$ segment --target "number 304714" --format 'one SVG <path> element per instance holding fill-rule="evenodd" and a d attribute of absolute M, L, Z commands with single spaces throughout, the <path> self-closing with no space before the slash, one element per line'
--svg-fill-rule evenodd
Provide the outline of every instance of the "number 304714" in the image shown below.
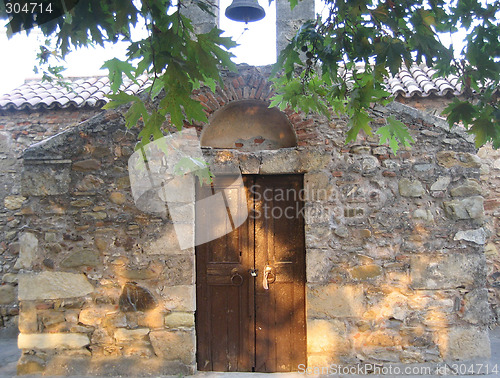
<path fill-rule="evenodd" d="M 52 2 L 25 2 L 19 1 L 21 2 L 5 2 L 6 13 L 10 14 L 31 13 L 31 14 L 36 13 L 52 13 Z"/>

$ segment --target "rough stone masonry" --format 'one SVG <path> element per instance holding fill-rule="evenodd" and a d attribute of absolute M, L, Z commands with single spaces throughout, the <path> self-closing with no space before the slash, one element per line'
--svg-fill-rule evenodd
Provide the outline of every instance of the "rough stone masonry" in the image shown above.
<path fill-rule="evenodd" d="M 305 203 L 307 327 L 307 356 L 309 366 L 327 366 L 332 363 L 355 364 L 433 364 L 445 361 L 484 361 L 490 354 L 487 326 L 491 315 L 487 300 L 484 245 L 490 233 L 485 221 L 483 192 L 479 184 L 481 163 L 470 139 L 459 129 L 450 130 L 444 121 L 397 103 L 385 108 L 373 108 L 376 129 L 390 114 L 407 124 L 415 141 L 413 148 L 393 154 L 373 137 L 361 135 L 355 143 L 344 145 L 346 118 L 329 119 L 288 110 L 284 112 L 298 140 L 295 147 L 271 149 L 261 135 L 255 135 L 253 148 L 204 149 L 205 158 L 210 162 L 215 174 L 223 174 L 230 165 L 237 164 L 242 174 L 303 174 L 305 191 L 327 193 L 320 197 L 310 196 Z M 136 132 L 125 132 L 123 110 L 102 112 L 79 125 L 32 146 L 24 152 L 20 197 L 13 205 L 22 231 L 18 233 L 19 345 L 23 353 L 18 365 L 18 373 L 146 375 L 151 374 L 188 374 L 196 371 L 195 296 L 195 248 L 181 250 L 168 212 L 156 217 L 138 210 L 131 195 L 127 163 L 136 143 Z M 248 99 L 268 103 L 271 94 L 267 69 L 242 66 L 237 74 L 225 73 L 225 87 L 212 92 L 206 87 L 193 95 L 205 104 L 209 118 L 229 104 Z M 184 238 L 194 239 L 194 208 L 186 212 L 182 225 Z M 194 204 L 194 188 L 178 194 L 177 204 Z M 210 127 L 210 123 L 192 125 L 199 132 Z"/>

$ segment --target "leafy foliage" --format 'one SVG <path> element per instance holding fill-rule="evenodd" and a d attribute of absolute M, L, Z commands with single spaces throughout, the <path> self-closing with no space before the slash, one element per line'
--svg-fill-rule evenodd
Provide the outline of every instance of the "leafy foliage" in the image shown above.
<path fill-rule="evenodd" d="M 0 6 L 0 19 L 7 19 L 7 29 L 13 32 L 24 30 L 28 33 L 35 22 L 35 18 L 39 21 L 41 30 L 47 38 L 47 46 L 42 46 L 39 58 L 45 79 L 62 81 L 62 67 L 58 64 L 72 50 L 85 46 L 104 45 L 122 40 L 129 44 L 126 60 L 114 58 L 104 63 L 102 67 L 108 69 L 112 94 L 106 108 L 113 108 L 126 104 L 131 104 L 126 114 L 126 125 L 129 129 L 139 124 L 142 128 L 139 134 L 138 149 L 153 140 L 163 137 L 165 132 L 164 124 L 169 119 L 179 130 L 186 121 L 206 121 L 206 116 L 200 103 L 191 98 L 192 91 L 203 83 L 215 89 L 216 83 L 221 81 L 219 68 L 224 67 L 235 70 L 237 66 L 231 61 L 232 55 L 227 50 L 236 45 L 230 38 L 221 37 L 222 30 L 215 28 L 206 33 L 196 33 L 191 21 L 184 14 L 184 5 L 183 1 L 159 0 L 66 0 L 59 3 L 68 5 L 65 9 L 53 8 L 56 17 L 45 17 L 41 14 L 14 16 L 6 13 L 5 5 Z M 125 76 L 134 82 L 141 75 L 148 75 L 151 84 L 147 96 L 132 96 L 120 90 Z M 144 39 L 132 39 L 132 28 L 143 22 L 148 33 Z M 202 11 L 213 12 L 215 7 L 210 1 L 193 1 Z M 45 67 L 51 60 L 59 65 Z M 155 100 L 163 92 L 161 99 Z M 41 1 L 48 4 L 48 0 Z"/>
<path fill-rule="evenodd" d="M 491 140 L 496 148 L 500 146 L 499 104 L 500 54 L 500 4 L 498 0 L 486 2 L 474 0 L 449 2 L 442 0 L 379 1 L 375 0 L 326 0 L 327 16 L 305 23 L 280 55 L 275 70 L 274 88 L 276 92 L 272 103 L 282 108 L 288 105 L 297 110 L 318 111 L 328 116 L 331 109 L 348 115 L 350 119 L 346 141 L 355 140 L 359 132 L 371 133 L 370 118 L 366 110 L 375 103 L 386 103 L 390 98 L 383 85 L 390 75 L 394 75 L 404 66 L 409 67 L 415 63 L 437 68 L 437 76 L 454 74 L 458 76 L 464 90 L 465 100 L 457 100 L 445 110 L 450 127 L 457 123 L 462 123 L 470 133 L 475 134 L 478 147 Z M 388 143 L 395 152 L 401 144 L 407 147 L 412 140 L 405 126 L 391 117 L 385 126 L 377 131 L 382 143 Z M 457 51 L 440 43 L 443 33 L 452 33 L 463 27 L 468 31 L 463 50 Z"/>
<path fill-rule="evenodd" d="M 308 21 L 299 30 L 279 56 L 273 71 L 273 85 L 276 92 L 271 105 L 330 115 L 331 111 L 348 115 L 350 120 L 345 140 L 353 141 L 361 131 L 372 134 L 368 109 L 375 103 L 391 102 L 390 95 L 384 88 L 384 81 L 403 67 L 416 63 L 435 67 L 438 75 L 457 74 L 463 87 L 465 99 L 455 101 L 445 110 L 450 124 L 461 123 L 474 135 L 478 146 L 492 140 L 494 147 L 500 147 L 500 111 L 498 106 L 500 66 L 500 10 L 499 0 L 446 1 L 442 0 L 325 0 L 326 17 Z M 206 116 L 200 103 L 191 98 L 192 91 L 204 84 L 213 88 L 220 79 L 221 68 L 235 69 L 229 49 L 236 44 L 229 39 L 221 37 L 221 30 L 214 28 L 206 33 L 196 33 L 191 20 L 186 17 L 184 0 L 69 0 L 58 2 L 39 0 L 44 4 L 53 3 L 54 13 L 8 14 L 4 2 L 0 2 L 0 19 L 5 19 L 8 32 L 29 31 L 37 22 L 47 39 L 38 56 L 44 78 L 61 82 L 63 67 L 60 62 L 70 51 L 84 46 L 99 45 L 124 41 L 129 44 L 127 59 L 110 59 L 102 66 L 108 69 L 113 92 L 108 108 L 130 103 L 126 118 L 127 127 L 142 126 L 138 148 L 164 135 L 164 123 L 169 121 L 180 129 L 185 122 L 206 121 Z M 396 152 L 400 145 L 408 146 L 412 139 L 404 125 L 390 117 L 386 125 L 377 131 L 382 143 L 388 143 Z M 124 76 L 133 81 L 146 73 L 151 83 L 146 97 L 131 96 L 120 90 Z M 454 33 L 459 28 L 468 30 L 464 48 L 458 52 L 440 42 L 442 33 Z M 190 0 L 189 6 L 196 6 L 213 15 L 217 9 L 210 0 Z M 143 23 L 148 33 L 145 38 L 133 38 L 133 28 Z M 292 10 L 299 0 L 289 0 Z"/>
<path fill-rule="evenodd" d="M 387 124 L 379 129 L 375 132 L 380 135 L 380 139 L 382 143 L 388 143 L 394 153 L 398 153 L 397 152 L 400 147 L 399 144 L 402 143 L 404 147 L 409 147 L 414 141 L 404 123 L 395 119 L 392 115 L 387 118 Z"/>

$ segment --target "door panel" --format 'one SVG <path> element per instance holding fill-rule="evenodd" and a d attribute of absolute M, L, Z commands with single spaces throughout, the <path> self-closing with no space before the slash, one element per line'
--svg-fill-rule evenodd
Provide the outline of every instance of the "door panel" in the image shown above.
<path fill-rule="evenodd" d="M 196 247 L 197 281 L 197 305 L 196 322 L 198 347 L 197 352 L 198 369 L 212 371 L 257 371 L 268 372 L 296 370 L 299 364 L 306 362 L 305 296 L 305 266 L 304 225 L 301 213 L 302 204 L 297 196 L 302 188 L 302 176 L 244 176 L 245 190 L 225 191 L 228 214 L 233 201 L 246 201 L 250 217 L 239 227 L 234 229 L 230 215 L 225 224 L 213 224 L 220 231 L 224 226 L 227 231 L 234 230 L 221 237 Z M 219 176 L 212 186 L 197 187 L 197 200 L 207 198 L 230 183 Z M 212 216 L 197 210 L 196 223 L 214 221 Z M 265 285 L 264 278 L 267 267 L 269 273 Z M 257 271 L 257 277 L 252 276 L 251 271 Z"/>
<path fill-rule="evenodd" d="M 265 277 L 261 276 L 256 285 L 256 371 L 267 372 L 295 371 L 300 363 L 305 363 L 306 358 L 305 309 L 305 277 L 304 226 L 301 214 L 302 205 L 298 197 L 302 187 L 301 176 L 263 176 L 256 179 L 255 207 L 259 215 L 255 220 L 255 255 L 256 267 L 263 273 L 267 265 L 273 269 L 266 291 L 263 282 Z"/>

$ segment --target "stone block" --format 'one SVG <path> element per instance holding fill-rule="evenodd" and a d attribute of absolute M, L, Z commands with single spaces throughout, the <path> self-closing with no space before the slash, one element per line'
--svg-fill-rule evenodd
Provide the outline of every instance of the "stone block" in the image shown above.
<path fill-rule="evenodd" d="M 423 187 L 422 183 L 418 180 L 411 180 L 406 178 L 402 178 L 399 182 L 398 187 L 399 185 L 399 192 L 401 196 L 406 197 L 420 197 L 424 195 L 425 194 L 425 190 Z"/>
<path fill-rule="evenodd" d="M 477 181 L 470 179 L 468 179 L 464 184 L 451 189 L 450 192 L 451 196 L 456 197 L 466 197 L 470 196 L 479 195 L 482 193 L 482 189 L 480 185 Z"/>
<path fill-rule="evenodd" d="M 479 196 L 470 197 L 458 200 L 446 201 L 443 204 L 444 210 L 447 216 L 453 219 L 476 219 L 484 217 L 484 201 L 483 197 Z"/>
<path fill-rule="evenodd" d="M 126 197 L 123 193 L 115 191 L 116 192 L 112 192 L 109 197 L 111 202 L 118 205 L 123 205 L 126 201 Z"/>
<path fill-rule="evenodd" d="M 413 213 L 413 219 L 417 220 L 421 220 L 426 222 L 429 223 L 433 222 L 434 218 L 433 214 L 432 214 L 431 210 L 425 209 L 416 209 Z"/>
<path fill-rule="evenodd" d="M 329 163 L 333 160 L 330 152 L 319 149 L 310 149 L 308 150 L 300 151 L 300 165 L 298 173 L 305 172 L 313 172 L 321 170 L 328 168 Z M 294 171 L 289 171 L 292 173 Z"/>
<path fill-rule="evenodd" d="M 278 150 L 262 152 L 261 156 L 262 162 L 260 168 L 260 174 L 276 174 L 312 172 L 321 170 L 327 167 L 331 160 L 331 153 L 320 150 L 309 150 L 299 151 L 293 148 L 286 148 Z"/>
<path fill-rule="evenodd" d="M 485 259 L 484 254 L 464 253 L 455 253 L 451 252 L 448 254 L 433 254 L 412 256 L 410 264 L 410 281 L 413 289 L 454 289 L 460 287 L 470 288 L 484 285 L 485 279 Z"/>
<path fill-rule="evenodd" d="M 147 311 L 155 309 L 158 305 L 158 303 L 151 292 L 147 288 L 140 286 L 135 282 L 131 281 L 126 283 L 123 287 L 122 292 L 119 298 L 119 307 L 121 311 L 129 313 L 131 312 L 133 313 L 137 311 Z"/>
<path fill-rule="evenodd" d="M 86 159 L 88 160 L 84 160 L 78 161 L 73 163 L 72 168 L 73 170 L 82 172 L 86 172 L 98 170 L 101 166 L 101 162 L 95 159 Z"/>
<path fill-rule="evenodd" d="M 104 321 L 107 315 L 110 314 L 117 313 L 115 306 L 109 305 L 102 306 L 92 305 L 94 306 L 87 307 L 81 310 L 78 319 L 79 322 L 85 325 L 92 326 L 96 326 L 100 324 Z"/>
<path fill-rule="evenodd" d="M 376 157 L 372 156 L 363 156 L 361 160 L 361 167 L 363 175 L 365 175 L 370 172 L 371 172 L 380 167 L 380 163 L 378 159 Z"/>
<path fill-rule="evenodd" d="M 330 199 L 332 195 L 333 191 L 333 187 L 330 182 L 330 176 L 323 172 L 318 172 L 314 173 L 306 173 L 304 176 L 304 201 L 326 201 Z"/>
<path fill-rule="evenodd" d="M 122 352 L 123 356 L 135 356 L 145 358 L 150 358 L 155 356 L 154 351 L 152 347 L 148 345 L 135 345 L 131 344 L 133 345 L 127 345 L 123 347 Z"/>
<path fill-rule="evenodd" d="M 481 359 L 488 360 L 491 356 L 490 340 L 487 329 L 476 327 L 461 327 L 455 326 L 441 331 L 439 335 L 439 341 L 438 343 L 441 355 L 445 361 L 468 361 Z"/>
<path fill-rule="evenodd" d="M 370 154 L 371 152 L 371 147 L 369 146 L 355 146 L 351 148 L 351 153 L 356 154 Z M 386 153 L 386 150 L 384 147 L 377 147 L 379 148 L 374 148 L 373 154 L 378 154 L 380 155 Z M 381 151 L 382 148 L 385 152 L 379 153 Z"/>
<path fill-rule="evenodd" d="M 305 228 L 306 244 L 306 248 L 317 248 L 321 249 L 330 247 L 328 245 L 332 237 L 332 230 L 329 224 L 317 224 L 313 225 L 306 225 Z"/>
<path fill-rule="evenodd" d="M 158 272 L 157 272 L 149 267 L 145 268 L 140 268 L 122 267 L 116 267 L 116 273 L 117 275 L 124 278 L 128 280 L 146 280 L 154 278 L 158 276 Z"/>
<path fill-rule="evenodd" d="M 326 205 L 325 202 L 306 202 L 303 210 L 305 222 L 306 224 L 313 225 L 324 223 L 328 223 L 334 216 L 334 211 L 333 206 Z M 299 210 L 293 207 L 293 214 L 295 215 Z M 292 213 L 287 211 L 284 215 Z"/>
<path fill-rule="evenodd" d="M 369 347 L 367 346 L 362 348 L 362 352 L 368 359 L 383 362 L 396 363 L 400 362 L 400 355 L 402 351 L 401 346 L 391 347 L 379 347 L 373 346 Z"/>
<path fill-rule="evenodd" d="M 401 345 L 402 341 L 402 338 L 397 331 L 391 330 L 386 329 L 382 331 L 380 330 L 376 331 L 369 334 L 364 341 L 363 345 L 378 347 L 391 347 Z"/>
<path fill-rule="evenodd" d="M 83 266 L 96 266 L 100 264 L 100 256 L 98 251 L 91 249 L 83 249 L 85 250 L 80 250 L 72 252 L 71 254 L 63 259 L 59 265 L 63 268 L 71 268 Z"/>
<path fill-rule="evenodd" d="M 396 290 L 395 290 L 385 296 L 382 301 L 377 307 L 377 311 L 370 311 L 370 314 L 366 313 L 364 314 L 368 319 L 373 315 L 375 315 L 371 318 L 378 319 L 386 319 L 393 318 L 397 320 L 404 321 L 408 316 L 410 312 L 409 299 L 404 295 L 400 293 Z"/>
<path fill-rule="evenodd" d="M 468 168 L 479 168 L 481 165 L 481 159 L 476 155 L 468 153 L 458 153 L 454 151 L 441 151 L 436 154 L 436 157 L 438 164 L 444 167 L 449 168 L 457 166 Z"/>
<path fill-rule="evenodd" d="M 161 275 L 161 279 L 164 284 L 168 286 L 173 286 L 194 284 L 195 280 L 195 260 L 194 256 L 188 255 L 171 255 L 165 262 L 165 267 Z"/>
<path fill-rule="evenodd" d="M 101 345 L 105 345 L 105 344 L 109 345 L 114 344 L 114 338 L 108 334 L 108 331 L 101 328 L 97 328 L 92 334 L 91 341 L 91 343 L 94 349 L 96 346 Z"/>
<path fill-rule="evenodd" d="M 155 354 L 159 357 L 169 360 L 180 360 L 186 364 L 192 364 L 195 360 L 195 346 L 196 348 L 195 334 L 194 330 L 160 330 L 156 331 L 151 331 L 150 338 Z"/>
<path fill-rule="evenodd" d="M 143 326 L 152 329 L 164 328 L 165 314 L 162 309 L 153 309 L 155 310 L 147 311 L 142 313 L 138 313 L 137 322 L 138 326 Z"/>
<path fill-rule="evenodd" d="M 173 311 L 189 312 L 193 312 L 196 310 L 195 301 L 195 285 L 182 285 L 178 286 L 164 287 L 160 294 L 165 301 L 165 307 Z"/>
<path fill-rule="evenodd" d="M 63 312 L 59 311 L 48 311 L 50 312 L 45 312 L 41 318 L 44 327 L 46 328 L 50 328 L 55 325 L 57 325 L 64 322 L 65 320 L 65 316 Z"/>
<path fill-rule="evenodd" d="M 17 274 L 13 273 L 5 273 L 2 277 L 2 282 L 5 283 L 16 284 L 18 283 L 18 279 Z"/>
<path fill-rule="evenodd" d="M 23 354 L 17 364 L 17 375 L 30 375 L 39 374 L 43 372 L 45 368 L 45 361 L 41 358 L 35 355 Z"/>
<path fill-rule="evenodd" d="M 120 311 L 115 311 L 113 312 L 107 312 L 101 322 L 102 328 L 108 329 L 111 328 L 124 328 L 128 326 L 126 314 Z"/>
<path fill-rule="evenodd" d="M 131 345 L 147 344 L 148 342 L 147 337 L 150 332 L 150 328 L 140 328 L 132 329 L 118 328 L 114 333 L 114 337 L 118 345 Z"/>
<path fill-rule="evenodd" d="M 468 230 L 460 231 L 455 234 L 454 239 L 455 241 L 463 240 L 475 243 L 476 244 L 483 245 L 486 243 L 488 236 L 484 228 L 478 228 L 480 229 Z"/>
<path fill-rule="evenodd" d="M 89 345 L 90 341 L 88 336 L 86 334 L 74 333 L 56 333 L 34 334 L 25 334 L 21 333 L 18 337 L 18 348 L 25 350 L 39 349 L 43 350 L 48 349 L 79 349 Z"/>
<path fill-rule="evenodd" d="M 84 192 L 93 192 L 100 188 L 104 183 L 104 181 L 100 178 L 90 174 L 88 175 L 87 175 L 75 185 L 77 191 Z"/>
<path fill-rule="evenodd" d="M 89 376 L 108 377 L 124 377 L 163 376 L 185 376 L 194 374 L 194 366 L 187 366 L 179 361 L 167 361 L 161 358 L 155 357 L 146 358 L 142 356 L 124 356 L 108 355 L 101 357 L 69 356 L 65 353 L 52 357 L 47 363 L 44 374 L 48 376 L 83 377 Z M 107 348 L 104 350 L 111 350 Z"/>
<path fill-rule="evenodd" d="M 9 195 L 4 198 L 4 205 L 6 209 L 11 210 L 17 210 L 21 208 L 23 203 L 26 199 L 26 197 L 18 195 Z"/>
<path fill-rule="evenodd" d="M 242 174 L 259 174 L 260 160 L 255 154 L 248 154 L 240 153 L 239 156 L 239 163 L 240 169 Z"/>
<path fill-rule="evenodd" d="M 21 175 L 21 184 L 23 196 L 35 196 L 58 195 L 67 193 L 69 190 L 69 185 L 71 180 L 70 175 L 70 162 L 63 161 L 59 164 L 52 162 L 48 163 L 33 164 L 25 161 L 24 168 Z"/>
<path fill-rule="evenodd" d="M 37 300 L 52 299 L 69 298 L 85 296 L 93 292 L 94 288 L 83 274 L 78 274 L 62 272 L 44 272 L 36 274 L 20 274 L 19 278 L 18 295 L 20 300 Z"/>
<path fill-rule="evenodd" d="M 363 265 L 355 267 L 349 270 L 351 277 L 356 280 L 364 280 L 379 277 L 383 273 L 382 269 L 379 265 L 373 264 L 369 264 L 367 265 Z"/>
<path fill-rule="evenodd" d="M 262 153 L 262 162 L 260 168 L 260 174 L 279 174 L 295 172 L 298 173 L 302 172 L 301 169 L 301 163 L 299 153 L 299 151 L 292 149 L 281 149 L 274 151 L 267 151 Z"/>
<path fill-rule="evenodd" d="M 170 312 L 165 318 L 165 323 L 164 323 L 167 328 L 175 329 L 180 328 L 189 328 L 194 327 L 195 323 L 194 314 L 189 312 Z"/>
<path fill-rule="evenodd" d="M 325 285 L 308 285 L 310 290 L 307 290 L 307 313 L 309 318 L 327 318 L 350 317 L 360 317 L 364 311 L 365 303 L 363 288 L 359 286 L 351 285 L 341 286 L 337 284 L 329 284 Z"/>
<path fill-rule="evenodd" d="M 20 247 L 19 256 L 14 267 L 16 269 L 24 269 L 22 268 L 30 269 L 36 256 L 38 249 L 38 240 L 36 236 L 32 233 L 27 232 L 22 234 L 19 238 L 19 243 Z"/>
<path fill-rule="evenodd" d="M 335 319 L 329 320 L 316 319 L 308 321 L 307 327 L 307 350 L 308 354 L 321 354 L 335 356 L 347 354 L 349 353 L 351 346 L 346 334 L 346 327 L 344 323 Z"/>
<path fill-rule="evenodd" d="M 0 305 L 8 305 L 13 304 L 18 301 L 17 300 L 16 289 L 13 285 L 5 284 L 7 285 L 1 285 L 0 288 Z"/>
<path fill-rule="evenodd" d="M 159 255 L 166 254 L 164 255 L 179 254 L 194 254 L 194 231 L 194 224 L 172 224 L 168 223 L 161 231 L 155 232 L 155 236 L 160 236 L 156 239 L 147 241 L 144 245 L 144 250 L 147 254 L 154 255 Z M 184 245 L 190 245 L 191 248 L 181 249 L 181 243 Z"/>
<path fill-rule="evenodd" d="M 486 245 L 484 248 L 484 252 L 486 257 L 494 257 L 499 256 L 499 254 L 497 248 L 494 243 L 491 243 L 491 242 L 487 244 Z"/>
<path fill-rule="evenodd" d="M 431 185 L 430 190 L 433 191 L 443 191 L 447 189 L 451 181 L 451 176 L 441 176 Z"/>
<path fill-rule="evenodd" d="M 327 250 L 319 249 L 308 249 L 306 255 L 306 272 L 307 282 L 312 283 L 328 283 L 330 276 L 330 272 L 333 267 L 333 262 Z"/>
<path fill-rule="evenodd" d="M 464 306 L 463 319 L 467 321 L 472 324 L 478 325 L 482 325 L 486 326 L 490 323 L 492 315 L 492 311 L 490 306 L 488 302 L 488 290 L 485 288 L 480 288 L 471 291 L 464 295 Z"/>
<path fill-rule="evenodd" d="M 78 199 L 73 201 L 72 202 L 71 200 L 70 205 L 74 207 L 81 208 L 91 206 L 95 203 L 92 200 L 88 199 Z"/>

